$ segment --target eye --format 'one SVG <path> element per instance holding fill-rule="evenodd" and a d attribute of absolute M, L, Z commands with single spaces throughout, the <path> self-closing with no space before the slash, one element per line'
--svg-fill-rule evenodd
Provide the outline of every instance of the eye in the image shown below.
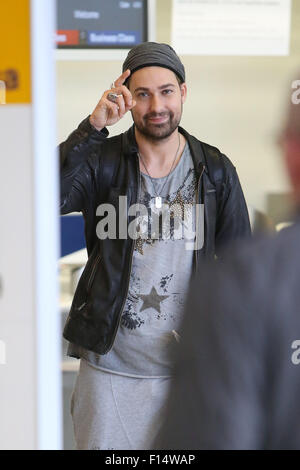
<path fill-rule="evenodd" d="M 149 96 L 147 92 L 140 92 L 139 94 L 138 92 L 138 97 L 145 98 L 143 97 L 148 97 Z"/>
<path fill-rule="evenodd" d="M 172 91 L 174 90 L 169 89 L 165 89 L 165 91 L 164 89 L 162 93 L 166 95 L 168 95 L 174 92 Z"/>

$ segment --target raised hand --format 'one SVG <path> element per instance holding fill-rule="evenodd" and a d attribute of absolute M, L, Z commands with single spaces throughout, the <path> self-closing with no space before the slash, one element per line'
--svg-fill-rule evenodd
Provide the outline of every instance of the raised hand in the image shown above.
<path fill-rule="evenodd" d="M 99 131 L 105 127 L 110 126 L 118 122 L 125 114 L 135 106 L 136 101 L 132 99 L 132 96 L 129 89 L 123 84 L 130 75 L 130 71 L 128 68 L 114 83 L 114 88 L 105 91 L 90 117 L 90 123 Z M 118 95 L 112 102 L 109 98 L 109 92 Z"/>

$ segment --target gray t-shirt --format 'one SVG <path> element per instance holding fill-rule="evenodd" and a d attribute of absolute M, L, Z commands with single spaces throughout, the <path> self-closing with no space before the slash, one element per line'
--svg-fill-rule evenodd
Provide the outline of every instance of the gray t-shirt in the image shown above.
<path fill-rule="evenodd" d="M 68 350 L 69 355 L 83 357 L 93 365 L 111 372 L 137 377 L 171 377 L 171 366 L 172 348 L 176 347 L 176 333 L 182 319 L 182 315 L 193 267 L 193 247 L 195 231 L 195 199 L 196 177 L 192 158 L 187 142 L 181 158 L 177 165 L 169 175 L 161 178 L 150 178 L 147 174 L 141 173 L 141 182 L 140 203 L 146 206 L 148 215 L 141 215 L 138 220 L 140 231 L 146 235 L 137 238 L 134 252 L 128 293 L 115 339 L 112 349 L 105 355 L 100 355 L 70 343 Z M 155 195 L 162 196 L 162 208 L 155 208 Z M 159 213 L 163 214 L 159 222 Z"/>

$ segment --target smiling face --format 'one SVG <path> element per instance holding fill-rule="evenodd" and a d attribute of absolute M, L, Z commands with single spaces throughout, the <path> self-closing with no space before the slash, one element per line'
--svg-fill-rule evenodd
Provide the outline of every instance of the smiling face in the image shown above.
<path fill-rule="evenodd" d="M 133 73 L 132 77 L 130 77 L 129 87 L 133 98 L 136 102 L 136 106 L 132 109 L 132 116 L 137 130 L 146 137 L 155 141 L 167 138 L 176 130 L 180 122 L 187 91 L 185 83 L 180 85 L 174 72 L 166 68 L 153 66 L 145 67 Z"/>

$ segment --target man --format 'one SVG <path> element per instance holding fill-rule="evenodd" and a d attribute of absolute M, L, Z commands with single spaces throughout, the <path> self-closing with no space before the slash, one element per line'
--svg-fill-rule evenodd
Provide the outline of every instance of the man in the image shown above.
<path fill-rule="evenodd" d="M 93 112 L 60 147 L 61 163 L 61 212 L 82 211 L 85 221 L 85 232 L 89 259 L 78 285 L 64 330 L 64 337 L 70 342 L 68 355 L 82 359 L 71 403 L 77 449 L 148 449 L 159 427 L 171 374 L 170 353 L 176 344 L 177 331 L 182 312 L 182 307 L 192 274 L 198 270 L 202 259 L 215 257 L 224 245 L 250 234 L 248 213 L 236 171 L 230 161 L 215 148 L 200 142 L 179 126 L 187 91 L 184 66 L 172 48 L 165 44 L 143 43 L 130 51 L 123 65 L 123 73 L 103 95 Z M 130 110 L 135 124 L 125 133 L 108 139 L 106 127 L 114 124 Z M 134 204 L 141 204 L 137 219 L 132 220 Z"/>
<path fill-rule="evenodd" d="M 300 297 L 299 281 L 300 277 L 300 221 L 299 216 L 296 224 L 284 230 L 272 239 L 260 239 L 227 255 L 227 260 L 206 269 L 200 277 L 194 280 L 181 332 L 182 338 L 176 366 L 174 383 L 170 393 L 167 420 L 153 448 L 171 449 L 300 449 L 299 403 L 300 389 L 300 317 L 299 313 Z M 293 93 L 293 101 L 282 141 L 285 159 L 294 189 L 295 200 L 300 208 L 300 101 Z"/>

